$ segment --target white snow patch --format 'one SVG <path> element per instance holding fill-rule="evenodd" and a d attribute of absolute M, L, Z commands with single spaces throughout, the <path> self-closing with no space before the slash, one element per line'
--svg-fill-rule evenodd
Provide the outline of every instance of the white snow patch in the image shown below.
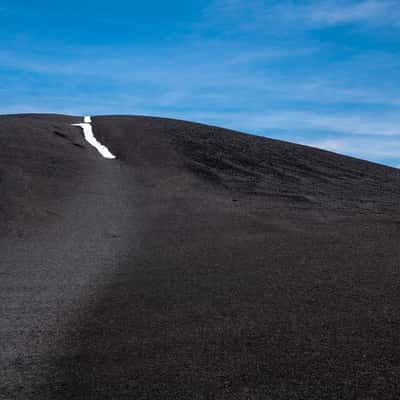
<path fill-rule="evenodd" d="M 85 116 L 84 119 L 84 123 L 72 124 L 74 126 L 80 126 L 83 130 L 84 136 L 86 141 L 98 150 L 98 151 L 104 158 L 111 159 L 115 159 L 116 157 L 111 153 L 107 147 L 98 142 L 93 133 L 93 131 L 91 123 L 91 117 L 89 116 Z"/>

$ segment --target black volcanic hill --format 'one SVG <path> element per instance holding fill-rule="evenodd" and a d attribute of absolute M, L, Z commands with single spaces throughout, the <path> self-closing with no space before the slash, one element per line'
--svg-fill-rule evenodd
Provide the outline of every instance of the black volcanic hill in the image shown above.
<path fill-rule="evenodd" d="M 70 124 L 83 121 L 81 117 L 25 114 L 0 116 L 0 302 L 0 399 L 153 399 L 319 399 L 398 399 L 400 395 L 399 305 L 400 301 L 400 171 L 391 168 L 303 146 L 188 122 L 148 117 L 106 116 L 92 118 L 95 136 L 118 157 L 114 160 L 103 159 L 83 138 L 81 129 Z"/>

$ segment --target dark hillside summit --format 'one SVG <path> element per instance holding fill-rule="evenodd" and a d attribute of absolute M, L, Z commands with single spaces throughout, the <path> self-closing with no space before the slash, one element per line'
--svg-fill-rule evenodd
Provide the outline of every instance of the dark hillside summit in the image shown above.
<path fill-rule="evenodd" d="M 147 117 L 109 116 L 91 118 L 94 135 L 118 157 L 114 160 L 103 159 L 83 138 L 81 129 L 70 124 L 82 122 L 80 116 L 24 115 L 0 116 L 0 296 L 0 399 L 275 399 L 398 399 L 400 395 L 400 323 L 398 309 L 400 302 L 400 172 L 395 169 L 307 147 L 181 121 Z"/>

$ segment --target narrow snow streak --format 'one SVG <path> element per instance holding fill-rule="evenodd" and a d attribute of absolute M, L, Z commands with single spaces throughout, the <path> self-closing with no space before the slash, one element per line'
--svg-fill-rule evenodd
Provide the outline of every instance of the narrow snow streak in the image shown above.
<path fill-rule="evenodd" d="M 84 123 L 72 124 L 74 126 L 80 126 L 83 130 L 84 136 L 86 141 L 91 145 L 96 148 L 101 155 L 105 158 L 110 159 L 115 159 L 116 157 L 111 153 L 107 147 L 98 142 L 94 135 L 91 123 L 91 117 L 89 116 L 85 116 L 84 119 Z"/>

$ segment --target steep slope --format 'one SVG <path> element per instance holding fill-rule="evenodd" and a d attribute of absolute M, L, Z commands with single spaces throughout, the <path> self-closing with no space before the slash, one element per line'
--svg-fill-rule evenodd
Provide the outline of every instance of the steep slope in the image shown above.
<path fill-rule="evenodd" d="M 83 142 L 79 128 L 69 126 L 80 118 L 48 115 L 0 116 L 0 170 L 3 194 L 0 199 L 2 235 L 1 289 L 1 398 L 39 399 L 268 399 L 398 398 L 399 332 L 397 309 L 399 304 L 400 218 L 398 207 L 400 174 L 397 170 L 319 150 L 187 122 L 155 118 L 117 116 L 92 118 L 95 135 L 118 159 L 104 160 Z"/>
<path fill-rule="evenodd" d="M 98 134 L 111 143 L 119 153 L 121 158 L 132 163 L 159 166 L 163 163 L 180 167 L 183 165 L 193 172 L 218 186 L 248 195 L 256 195 L 265 196 L 269 202 L 286 198 L 316 204 L 331 208 L 337 206 L 351 205 L 356 208 L 397 207 L 399 193 L 399 171 L 379 165 L 312 148 L 226 130 L 220 128 L 180 121 L 156 118 L 115 116 L 96 118 Z"/>

